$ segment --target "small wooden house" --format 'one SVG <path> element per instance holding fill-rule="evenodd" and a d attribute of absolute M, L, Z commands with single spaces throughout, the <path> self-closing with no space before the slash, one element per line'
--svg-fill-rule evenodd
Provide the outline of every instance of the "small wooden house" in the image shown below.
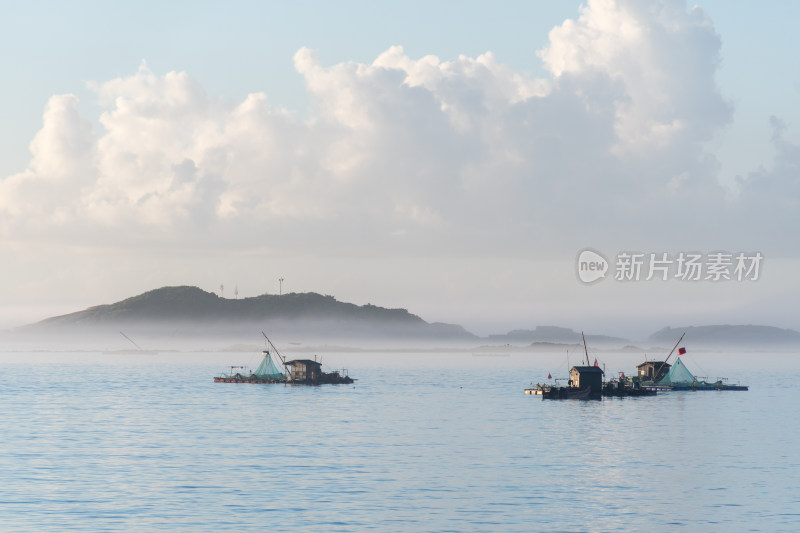
<path fill-rule="evenodd" d="M 591 389 L 590 394 L 600 394 L 602 391 L 602 383 L 603 373 L 602 369 L 596 366 L 573 366 L 570 371 L 570 385 L 581 390 L 590 385 Z"/>
<path fill-rule="evenodd" d="M 658 382 L 669 372 L 671 365 L 662 361 L 645 361 L 637 366 L 639 381 L 647 381 Z"/>
<path fill-rule="evenodd" d="M 319 362 L 310 360 L 294 360 L 284 363 L 290 369 L 289 378 L 290 381 L 315 383 L 319 381 L 320 377 L 322 376 L 321 365 Z"/>

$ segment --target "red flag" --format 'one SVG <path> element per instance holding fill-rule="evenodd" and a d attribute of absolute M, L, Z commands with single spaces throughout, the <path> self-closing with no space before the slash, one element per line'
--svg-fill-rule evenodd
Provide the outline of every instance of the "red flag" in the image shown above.
<path fill-rule="evenodd" d="M 594 367 L 598 367 L 599 366 L 598 363 L 597 359 L 595 357 L 594 363 Z"/>
<path fill-rule="evenodd" d="M 683 347 L 682 347 L 678 349 L 678 354 L 680 355 L 684 355 L 686 353 L 686 349 Z"/>
<path fill-rule="evenodd" d="M 551 379 L 551 375 L 552 374 L 548 373 L 547 379 Z"/>

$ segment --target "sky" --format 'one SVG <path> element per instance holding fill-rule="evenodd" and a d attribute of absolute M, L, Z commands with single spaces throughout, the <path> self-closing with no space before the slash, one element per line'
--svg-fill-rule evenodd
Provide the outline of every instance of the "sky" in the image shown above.
<path fill-rule="evenodd" d="M 0 30 L 0 62 L 5 82 L 0 89 L 0 328 L 9 328 L 170 285 L 194 285 L 229 298 L 283 292 L 319 292 L 347 302 L 405 308 L 430 322 L 457 323 L 480 335 L 548 324 L 639 339 L 667 325 L 762 324 L 798 329 L 800 246 L 800 105 L 800 39 L 794 29 L 800 6 L 793 2 L 596 1 L 583 2 L 183 2 L 4 2 Z M 581 277 L 579 255 L 589 248 L 606 262 L 606 276 L 588 283 Z M 689 254 L 698 256 L 702 271 L 696 280 L 680 270 Z M 629 255 L 643 260 L 641 274 L 625 267 Z M 667 264 L 666 279 L 648 269 Z"/>

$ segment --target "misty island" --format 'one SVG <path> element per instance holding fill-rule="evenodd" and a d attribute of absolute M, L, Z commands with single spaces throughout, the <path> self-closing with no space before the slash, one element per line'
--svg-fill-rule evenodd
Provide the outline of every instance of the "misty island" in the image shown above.
<path fill-rule="evenodd" d="M 409 347 L 413 343 L 452 348 L 456 345 L 473 352 L 522 351 L 583 350 L 581 333 L 569 328 L 539 325 L 531 329 L 515 329 L 506 333 L 478 336 L 455 324 L 427 321 L 405 309 L 380 307 L 372 304 L 360 305 L 340 301 L 332 296 L 315 293 L 264 294 L 260 296 L 230 299 L 192 286 L 172 286 L 152 290 L 114 303 L 94 306 L 84 310 L 42 320 L 6 333 L 22 340 L 56 340 L 59 344 L 75 339 L 85 346 L 87 339 L 121 341 L 120 332 L 124 331 L 147 347 L 155 343 L 177 344 L 185 350 L 187 340 L 206 343 L 221 340 L 239 344 L 242 338 L 253 338 L 254 332 L 269 331 L 270 335 L 319 342 L 356 340 Z M 709 349 L 761 350 L 768 347 L 772 350 L 794 350 L 800 347 L 800 331 L 759 325 L 708 325 L 700 326 L 666 327 L 651 334 L 638 345 L 625 338 L 596 334 L 586 334 L 586 342 L 600 350 L 640 352 L 666 349 L 684 331 L 694 347 Z"/>
<path fill-rule="evenodd" d="M 404 309 L 391 309 L 368 304 L 361 306 L 336 300 L 333 296 L 312 293 L 266 294 L 254 297 L 231 299 L 191 286 L 176 286 L 156 289 L 112 304 L 94 306 L 82 311 L 54 317 L 20 328 L 20 334 L 52 334 L 65 337 L 106 332 L 118 336 L 120 329 L 131 333 L 131 337 L 154 339 L 204 338 L 213 339 L 236 339 L 252 337 L 253 333 L 264 330 L 283 336 L 301 336 L 305 339 L 323 340 L 336 339 L 411 339 L 441 341 L 466 341 L 478 338 L 458 325 L 430 323 Z"/>

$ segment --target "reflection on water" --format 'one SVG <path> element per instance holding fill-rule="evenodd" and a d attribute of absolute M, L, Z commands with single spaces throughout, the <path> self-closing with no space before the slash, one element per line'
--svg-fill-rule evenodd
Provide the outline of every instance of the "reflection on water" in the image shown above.
<path fill-rule="evenodd" d="M 478 357 L 471 354 L 325 354 L 322 361 L 331 368 L 346 367 L 357 380 L 354 385 L 310 387 L 213 383 L 211 378 L 231 364 L 258 362 L 259 354 L 172 354 L 140 357 L 91 353 L 0 353 L 3 384 L 0 394 L 4 427 L 0 460 L 0 531 L 130 530 L 238 531 L 355 530 L 404 531 L 632 531 L 636 530 L 683 531 L 796 531 L 800 523 L 800 423 L 794 413 L 800 364 L 788 355 L 696 355 L 697 363 L 751 385 L 748 392 L 684 392 L 648 397 L 594 401 L 546 401 L 522 394 L 529 382 L 567 373 L 560 354 L 513 354 L 501 357 Z M 632 369 L 639 359 L 629 355 L 607 355 L 607 372 Z"/>

